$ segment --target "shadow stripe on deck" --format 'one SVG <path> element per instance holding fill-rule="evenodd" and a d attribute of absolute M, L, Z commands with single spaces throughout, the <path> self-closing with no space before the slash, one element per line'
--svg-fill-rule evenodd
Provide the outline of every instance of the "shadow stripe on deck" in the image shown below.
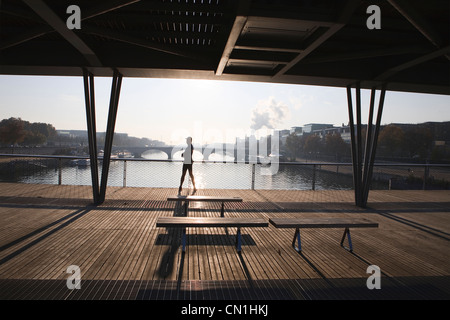
<path fill-rule="evenodd" d="M 66 285 L 66 280 L 1 279 L 0 280 L 0 300 L 379 300 L 450 300 L 450 276 L 441 276 L 439 277 L 398 277 L 394 278 L 386 277 L 381 277 L 381 289 L 369 290 L 366 286 L 366 278 L 336 279 L 279 279 L 257 280 L 184 280 L 180 281 L 172 280 L 82 280 L 80 289 L 69 290 Z"/>

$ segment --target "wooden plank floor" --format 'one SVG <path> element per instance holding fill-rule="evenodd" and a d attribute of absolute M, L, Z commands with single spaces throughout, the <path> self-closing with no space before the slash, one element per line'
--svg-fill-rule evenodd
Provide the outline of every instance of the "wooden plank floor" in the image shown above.
<path fill-rule="evenodd" d="M 163 216 L 181 216 L 184 208 L 165 200 L 176 193 L 176 189 L 109 187 L 106 201 L 100 206 L 91 206 L 91 188 L 87 186 L 67 186 L 0 183 L 0 299 L 242 299 L 404 299 L 450 299 L 450 191 L 370 191 L 369 208 L 364 209 L 354 206 L 353 191 L 231 190 L 198 190 L 198 195 L 242 197 L 243 203 L 225 203 L 225 217 L 269 218 L 274 217 L 348 217 L 365 218 L 380 224 L 378 229 L 351 229 L 354 252 L 350 253 L 338 245 L 344 230 L 334 229 L 310 229 L 302 231 L 303 254 L 298 254 L 291 246 L 294 230 L 269 228 L 242 228 L 242 254 L 237 254 L 234 245 L 236 228 L 208 228 L 188 229 L 186 253 L 181 252 L 179 229 L 155 228 L 156 218 Z M 189 216 L 220 217 L 220 204 L 208 203 L 191 203 Z M 369 290 L 366 285 L 368 265 L 377 265 L 381 270 L 381 290 Z M 81 269 L 81 290 L 69 290 L 65 284 L 70 275 L 66 271 L 73 264 Z"/>

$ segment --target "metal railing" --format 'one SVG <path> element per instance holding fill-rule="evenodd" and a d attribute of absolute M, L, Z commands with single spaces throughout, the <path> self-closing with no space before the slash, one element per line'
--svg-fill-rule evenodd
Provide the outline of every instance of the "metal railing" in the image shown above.
<path fill-rule="evenodd" d="M 283 162 L 277 163 L 276 167 L 271 164 L 224 161 L 210 161 L 204 160 L 194 162 L 194 175 L 198 189 L 274 189 L 317 190 L 332 190 L 353 189 L 352 163 L 312 162 Z M 0 154 L 0 181 L 9 182 L 35 183 L 77 185 L 91 185 L 89 156 L 33 155 Z M 182 161 L 135 158 L 112 158 L 110 164 L 108 186 L 135 187 L 162 187 L 175 188 L 179 185 Z M 373 171 L 371 189 L 450 189 L 450 165 L 434 164 L 375 163 Z M 191 182 L 187 174 L 184 186 L 190 186 Z M 99 158 L 99 168 L 103 159 Z"/>

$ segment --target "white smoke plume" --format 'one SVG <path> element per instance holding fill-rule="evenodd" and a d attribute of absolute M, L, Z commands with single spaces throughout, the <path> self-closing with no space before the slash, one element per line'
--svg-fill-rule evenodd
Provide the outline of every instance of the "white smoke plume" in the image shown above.
<path fill-rule="evenodd" d="M 288 107 L 282 103 L 277 103 L 273 97 L 268 98 L 270 99 L 264 100 L 260 100 L 257 105 L 252 111 L 251 125 L 251 129 L 256 130 L 265 128 L 270 129 L 274 129 L 290 116 L 290 112 Z"/>

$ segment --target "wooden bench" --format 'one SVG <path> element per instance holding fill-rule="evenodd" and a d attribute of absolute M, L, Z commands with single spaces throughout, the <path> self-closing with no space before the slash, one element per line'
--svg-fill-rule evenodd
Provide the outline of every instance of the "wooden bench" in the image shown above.
<path fill-rule="evenodd" d="M 296 228 L 292 245 L 297 252 L 302 252 L 301 244 L 300 229 L 313 228 L 345 228 L 345 230 L 341 240 L 340 245 L 351 252 L 353 251 L 352 243 L 350 233 L 350 228 L 377 228 L 379 224 L 363 219 L 341 218 L 272 218 L 268 221 L 277 228 Z M 349 248 L 345 247 L 343 244 L 346 236 L 348 239 Z M 295 244 L 296 240 L 298 244 L 297 248 Z"/>
<path fill-rule="evenodd" d="M 224 203 L 227 202 L 242 202 L 242 198 L 236 197 L 230 197 L 208 196 L 197 196 L 191 195 L 193 196 L 184 196 L 168 197 L 167 200 L 170 201 L 175 201 L 184 202 L 185 212 L 186 217 L 188 214 L 188 208 L 189 202 L 219 202 L 222 204 L 221 209 L 221 217 L 224 217 Z"/>
<path fill-rule="evenodd" d="M 186 242 L 186 228 L 199 227 L 237 227 L 236 242 L 235 244 L 238 252 L 241 252 L 241 227 L 268 227 L 268 222 L 260 218 L 218 218 L 196 217 L 159 217 L 156 224 L 156 227 L 175 227 L 182 228 L 182 251 L 185 252 Z"/>

